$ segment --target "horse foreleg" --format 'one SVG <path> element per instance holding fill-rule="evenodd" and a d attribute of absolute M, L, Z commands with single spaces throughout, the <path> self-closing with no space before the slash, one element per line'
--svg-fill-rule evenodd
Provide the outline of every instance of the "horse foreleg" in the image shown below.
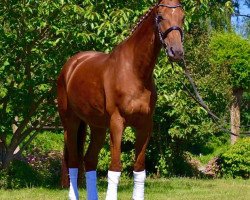
<path fill-rule="evenodd" d="M 122 135 L 124 128 L 124 121 L 122 117 L 120 115 L 118 111 L 111 116 L 110 125 L 110 138 L 111 158 L 111 164 L 108 173 L 108 187 L 107 191 L 106 200 L 117 200 L 117 189 L 121 172 L 121 163 L 120 159 L 121 151 L 121 145 Z"/>
<path fill-rule="evenodd" d="M 96 170 L 98 162 L 98 156 L 101 149 L 102 148 L 105 141 L 106 131 L 106 129 L 93 127 L 90 127 L 91 131 L 90 142 L 88 149 L 84 158 L 85 168 L 86 174 L 86 180 L 87 196 L 87 200 L 97 200 L 98 198 L 97 185 L 97 179 Z"/>
<path fill-rule="evenodd" d="M 134 181 L 133 196 L 133 200 L 144 200 L 144 186 L 146 177 L 145 164 L 145 156 L 146 148 L 148 144 L 151 135 L 152 129 L 152 121 L 146 123 L 145 122 L 146 126 L 142 128 L 138 128 L 136 131 L 136 145 L 135 143 L 136 154 L 134 168 L 133 174 L 134 176 Z"/>

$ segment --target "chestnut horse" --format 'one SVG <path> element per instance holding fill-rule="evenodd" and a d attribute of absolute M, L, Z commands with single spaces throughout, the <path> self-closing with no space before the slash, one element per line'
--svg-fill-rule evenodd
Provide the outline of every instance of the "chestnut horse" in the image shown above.
<path fill-rule="evenodd" d="M 111 162 L 108 173 L 108 187 L 106 200 L 117 200 L 117 188 L 120 174 L 122 169 L 120 157 L 121 153 L 121 143 L 123 132 L 126 126 L 134 127 L 136 131 L 134 174 L 134 182 L 133 199 L 138 200 L 144 199 L 145 163 L 145 153 L 152 131 L 152 118 L 157 97 L 153 77 L 153 72 L 161 47 L 164 47 L 171 61 L 177 61 L 183 59 L 183 33 L 182 28 L 183 24 L 184 14 L 179 0 L 159 0 L 157 4 L 150 9 L 141 19 L 127 39 L 121 43 L 109 54 L 91 51 L 78 53 L 69 59 L 63 67 L 58 79 L 58 103 L 59 111 L 64 130 L 65 147 L 63 164 L 64 168 L 64 175 L 69 174 L 70 188 L 69 199 L 78 199 L 77 180 L 78 174 L 85 168 L 86 176 L 87 196 L 88 200 L 93 200 L 98 199 L 96 184 L 96 171 L 98 160 L 98 155 L 105 141 L 106 134 L 106 130 L 110 129 L 110 138 Z M 86 134 L 86 125 L 88 124 L 91 130 L 90 137 L 90 143 L 85 155 L 83 155 L 83 150 Z M 64 187 L 68 182 L 63 182 Z"/>

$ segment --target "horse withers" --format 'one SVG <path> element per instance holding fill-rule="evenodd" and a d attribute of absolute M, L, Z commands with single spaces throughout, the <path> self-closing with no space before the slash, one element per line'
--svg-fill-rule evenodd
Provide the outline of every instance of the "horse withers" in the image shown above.
<path fill-rule="evenodd" d="M 78 199 L 77 181 L 85 169 L 87 196 L 88 200 L 94 200 L 98 199 L 96 180 L 96 171 L 98 160 L 98 155 L 105 141 L 106 131 L 109 127 L 110 133 L 111 162 L 108 173 L 108 187 L 106 196 L 106 200 L 117 200 L 117 189 L 122 166 L 120 158 L 122 134 L 126 126 L 134 127 L 136 131 L 134 174 L 134 179 L 133 200 L 144 200 L 144 184 L 146 176 L 145 167 L 145 151 L 152 132 L 152 128 L 153 122 L 152 118 L 157 97 L 153 77 L 153 71 L 159 53 L 162 46 L 166 49 L 170 60 L 177 61 L 183 59 L 183 32 L 182 30 L 184 15 L 180 2 L 177 0 L 160 0 L 156 5 L 149 9 L 147 13 L 143 16 L 127 39 L 121 43 L 109 54 L 91 51 L 78 53 L 69 59 L 63 67 L 58 79 L 58 106 L 61 119 L 64 130 L 64 137 L 65 143 L 63 163 L 63 176 L 69 175 L 62 184 L 65 186 L 69 180 L 70 185 L 69 198 L 72 200 Z M 85 155 L 83 155 L 83 150 L 86 134 L 86 125 L 89 125 L 91 131 L 90 136 L 90 143 Z"/>

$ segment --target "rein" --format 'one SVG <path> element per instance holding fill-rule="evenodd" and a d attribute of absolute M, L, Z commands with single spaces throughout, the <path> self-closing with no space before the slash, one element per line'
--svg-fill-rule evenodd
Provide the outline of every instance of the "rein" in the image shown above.
<path fill-rule="evenodd" d="M 228 124 L 224 121 L 221 123 L 218 122 L 221 121 L 219 117 L 211 111 L 204 101 L 200 94 L 194 81 L 192 77 L 186 64 L 186 62 L 184 58 L 183 59 L 183 64 L 182 68 L 184 71 L 185 75 L 188 79 L 193 89 L 194 94 L 195 92 L 195 97 L 192 93 L 188 88 L 184 82 L 182 82 L 182 84 L 188 93 L 191 98 L 196 102 L 203 108 L 207 111 L 208 115 L 212 118 L 222 131 L 224 131 L 230 134 L 235 136 L 240 137 L 241 135 L 250 136 L 250 132 L 246 132 L 238 134 L 236 134 L 225 128 Z M 237 126 L 232 124 L 232 126 L 239 127 L 243 127 L 243 126 Z M 172 67 L 174 67 L 173 63 L 171 62 L 170 62 Z M 250 127 L 250 126 L 244 126 L 244 127 Z"/>

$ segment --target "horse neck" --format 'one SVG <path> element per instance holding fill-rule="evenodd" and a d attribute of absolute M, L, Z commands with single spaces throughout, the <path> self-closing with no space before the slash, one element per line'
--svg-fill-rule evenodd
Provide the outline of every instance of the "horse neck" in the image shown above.
<path fill-rule="evenodd" d="M 130 37 L 125 42 L 127 45 L 124 50 L 127 54 L 132 63 L 130 65 L 133 69 L 133 71 L 137 77 L 143 81 L 151 81 L 152 76 L 157 57 L 160 51 L 160 47 L 161 47 L 159 38 L 155 23 L 155 7 L 149 13 L 142 18 L 142 22 L 138 26 Z"/>

